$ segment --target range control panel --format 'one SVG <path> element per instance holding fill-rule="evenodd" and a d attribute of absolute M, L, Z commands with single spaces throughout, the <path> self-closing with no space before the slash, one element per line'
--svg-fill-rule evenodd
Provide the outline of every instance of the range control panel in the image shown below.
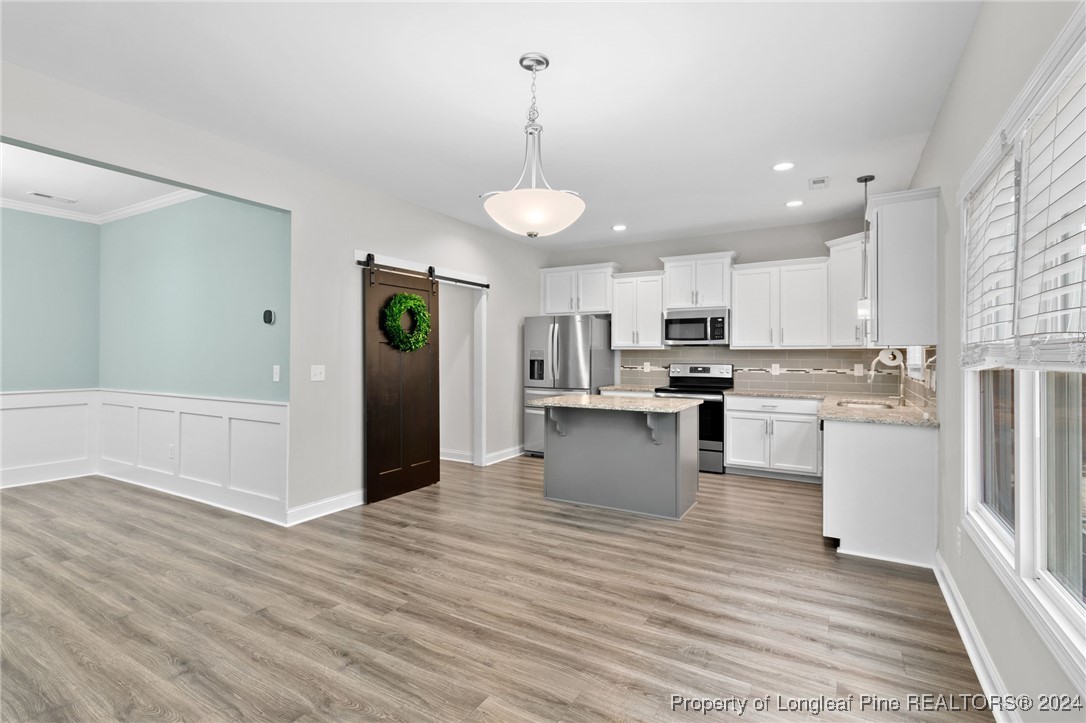
<path fill-rule="evenodd" d="M 729 364 L 671 364 L 669 368 L 669 376 L 674 377 L 697 377 L 720 378 L 732 378 L 733 374 L 733 365 Z"/>

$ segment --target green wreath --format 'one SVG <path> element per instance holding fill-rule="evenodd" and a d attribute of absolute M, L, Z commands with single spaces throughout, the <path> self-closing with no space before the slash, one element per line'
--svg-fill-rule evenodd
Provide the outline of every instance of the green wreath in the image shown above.
<path fill-rule="evenodd" d="M 423 298 L 416 294 L 396 293 L 388 302 L 383 312 L 382 328 L 392 346 L 400 351 L 410 352 L 421 348 L 427 343 L 431 327 L 430 314 Z M 406 312 L 413 319 L 413 329 L 409 332 L 402 327 L 401 319 Z"/>

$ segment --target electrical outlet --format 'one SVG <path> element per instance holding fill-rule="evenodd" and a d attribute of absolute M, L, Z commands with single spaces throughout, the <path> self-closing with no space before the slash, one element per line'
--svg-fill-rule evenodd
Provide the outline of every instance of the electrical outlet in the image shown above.
<path fill-rule="evenodd" d="M 172 460 L 176 459 L 176 444 L 168 444 L 168 459 Z"/>
<path fill-rule="evenodd" d="M 773 363 L 771 366 L 771 375 L 780 375 L 780 365 L 777 363 Z"/>
<path fill-rule="evenodd" d="M 643 371 L 647 373 L 651 371 L 650 366 L 650 362 L 646 361 L 643 364 Z"/>
<path fill-rule="evenodd" d="M 956 529 L 956 551 L 959 558 L 961 555 L 961 529 L 959 525 Z"/>
<path fill-rule="evenodd" d="M 273 365 L 272 378 L 272 382 L 280 382 L 280 365 Z"/>
<path fill-rule="evenodd" d="M 325 365 L 311 365 L 311 376 L 310 378 L 311 382 L 321 382 L 325 381 L 326 377 Z"/>
<path fill-rule="evenodd" d="M 857 377 L 863 377 L 865 373 L 863 364 L 858 363 L 854 365 L 853 374 Z"/>

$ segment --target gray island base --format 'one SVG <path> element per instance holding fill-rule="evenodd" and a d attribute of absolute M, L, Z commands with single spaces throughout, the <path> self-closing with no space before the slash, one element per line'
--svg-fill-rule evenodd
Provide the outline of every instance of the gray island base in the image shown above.
<path fill-rule="evenodd" d="M 698 485 L 698 400 L 609 397 L 589 395 L 570 395 L 533 400 L 528 405 L 547 408 L 547 423 L 544 454 L 544 495 L 547 499 L 588 505 L 672 519 L 680 519 L 695 504 Z"/>

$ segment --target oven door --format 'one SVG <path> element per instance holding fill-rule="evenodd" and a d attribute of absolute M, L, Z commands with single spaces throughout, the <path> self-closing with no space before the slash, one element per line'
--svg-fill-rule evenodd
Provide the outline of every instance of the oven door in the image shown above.
<path fill-rule="evenodd" d="M 687 398 L 700 399 L 704 402 L 698 406 L 699 426 L 699 470 L 720 474 L 724 473 L 724 425 L 725 417 L 723 396 L 718 394 L 681 393 L 673 392 L 657 392 L 656 396 L 662 398 Z"/>
<path fill-rule="evenodd" d="M 666 345 L 698 344 L 706 344 L 709 340 L 709 321 L 707 317 L 702 316 L 687 318 L 665 318 L 664 341 Z"/>

